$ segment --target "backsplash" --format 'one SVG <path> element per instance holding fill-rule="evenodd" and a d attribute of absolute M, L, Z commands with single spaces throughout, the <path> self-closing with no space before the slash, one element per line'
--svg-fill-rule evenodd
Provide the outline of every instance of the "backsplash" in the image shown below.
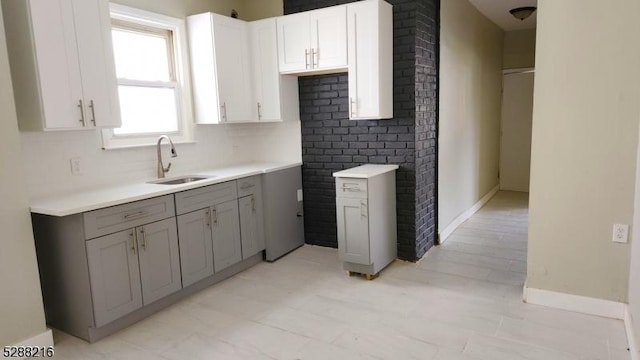
<path fill-rule="evenodd" d="M 156 146 L 111 150 L 101 150 L 102 143 L 100 131 L 67 131 L 63 132 L 21 132 L 23 162 L 27 179 L 27 186 L 30 199 L 57 195 L 76 191 L 154 179 L 156 175 Z M 301 161 L 300 136 L 300 123 L 296 121 L 268 124 L 236 124 L 232 125 L 196 126 L 194 132 L 197 144 L 175 144 L 179 157 L 171 159 L 169 155 L 168 146 L 163 145 L 163 158 L 165 162 L 170 159 L 172 163 L 172 168 L 167 177 L 219 167 L 256 161 Z M 75 157 L 81 158 L 81 175 L 71 174 L 70 159 Z"/>

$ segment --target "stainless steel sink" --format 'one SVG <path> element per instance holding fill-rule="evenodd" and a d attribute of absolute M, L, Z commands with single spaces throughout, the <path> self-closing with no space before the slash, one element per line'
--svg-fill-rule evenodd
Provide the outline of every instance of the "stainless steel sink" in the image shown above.
<path fill-rule="evenodd" d="M 171 179 L 159 180 L 148 182 L 148 183 L 164 185 L 176 185 L 190 183 L 192 182 L 204 180 L 212 178 L 213 177 L 197 176 L 182 176 L 184 177 L 180 177 Z"/>

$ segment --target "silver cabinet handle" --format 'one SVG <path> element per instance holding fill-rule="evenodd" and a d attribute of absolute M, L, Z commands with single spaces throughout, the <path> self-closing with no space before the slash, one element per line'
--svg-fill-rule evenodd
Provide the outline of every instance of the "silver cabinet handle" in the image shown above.
<path fill-rule="evenodd" d="M 80 121 L 83 127 L 87 126 L 86 125 L 85 119 L 84 108 L 83 100 L 81 99 L 80 98 L 79 103 L 77 106 L 80 110 L 81 117 L 79 121 Z"/>
<path fill-rule="evenodd" d="M 211 215 L 209 210 L 207 210 L 206 213 L 206 224 L 207 228 L 211 228 Z"/>
<path fill-rule="evenodd" d="M 92 116 L 91 121 L 95 127 L 96 125 L 95 109 L 94 100 L 90 100 L 89 108 L 91 112 L 91 116 Z"/>
<path fill-rule="evenodd" d="M 146 237 L 146 233 L 144 227 L 141 228 L 142 240 L 142 245 L 141 245 L 143 250 L 146 251 L 147 244 Z"/>
<path fill-rule="evenodd" d="M 305 49 L 305 68 L 308 69 L 309 67 L 309 49 Z"/>
<path fill-rule="evenodd" d="M 212 208 L 212 214 L 213 222 L 216 226 L 218 223 L 217 210 L 214 208 L 213 210 Z"/>
<path fill-rule="evenodd" d="M 137 253 L 136 251 L 137 243 L 135 233 L 135 232 L 133 229 L 130 234 L 131 242 L 132 242 L 131 249 L 134 255 L 138 254 Z"/>
<path fill-rule="evenodd" d="M 356 116 L 357 108 L 357 100 L 353 98 L 350 98 L 350 113 L 351 117 L 355 117 Z"/>
<path fill-rule="evenodd" d="M 223 122 L 227 122 L 227 111 L 226 102 L 222 102 L 224 103 L 221 105 L 222 110 L 222 114 Z"/>
<path fill-rule="evenodd" d="M 256 212 L 255 199 L 255 195 L 251 195 L 252 212 Z"/>
<path fill-rule="evenodd" d="M 137 212 L 136 212 L 124 215 L 124 219 L 127 220 L 129 220 L 143 216 L 147 215 L 145 211 L 139 211 Z"/>
<path fill-rule="evenodd" d="M 260 102 L 257 102 L 258 118 L 259 121 L 262 117 L 261 110 L 261 106 Z"/>
<path fill-rule="evenodd" d="M 361 217 L 366 218 L 367 216 L 367 206 L 365 202 L 363 201 L 362 200 L 360 204 L 361 212 Z"/>
<path fill-rule="evenodd" d="M 318 49 L 312 49 L 311 52 L 312 56 L 311 61 L 311 67 L 313 68 L 317 68 L 319 65 L 319 53 Z"/>

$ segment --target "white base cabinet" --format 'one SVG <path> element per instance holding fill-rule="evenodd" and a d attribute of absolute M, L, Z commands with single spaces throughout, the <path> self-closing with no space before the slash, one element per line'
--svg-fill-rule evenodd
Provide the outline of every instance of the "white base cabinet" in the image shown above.
<path fill-rule="evenodd" d="M 398 165 L 364 165 L 354 168 L 334 173 L 336 180 L 337 229 L 339 256 L 345 270 L 368 275 L 376 275 L 397 257 L 397 232 L 395 182 L 395 171 Z"/>

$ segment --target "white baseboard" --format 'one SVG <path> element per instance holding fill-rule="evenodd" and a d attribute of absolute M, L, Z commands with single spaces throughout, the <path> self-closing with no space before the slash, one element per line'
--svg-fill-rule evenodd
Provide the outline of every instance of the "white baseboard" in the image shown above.
<path fill-rule="evenodd" d="M 439 233 L 439 243 L 441 244 L 463 223 L 471 217 L 489 201 L 499 190 L 499 185 L 497 185 L 486 194 L 475 204 L 472 207 L 465 211 L 457 217 Z"/>
<path fill-rule="evenodd" d="M 53 335 L 51 329 L 46 329 L 46 331 L 15 344 L 12 346 L 36 347 L 50 347 L 54 346 Z M 27 358 L 15 358 L 23 360 Z"/>
<path fill-rule="evenodd" d="M 619 302 L 569 294 L 533 288 L 524 288 L 524 302 L 532 304 L 539 305 L 581 313 L 611 318 L 615 319 L 624 320 L 625 316 L 626 304 Z"/>
<path fill-rule="evenodd" d="M 632 360 L 640 360 L 640 354 L 637 352 L 640 350 L 637 345 L 636 340 L 635 332 L 631 316 L 628 306 L 626 304 L 624 314 L 624 321 L 631 359 Z"/>
<path fill-rule="evenodd" d="M 24 340 L 14 345 L 15 346 L 32 346 L 43 347 L 54 346 L 52 330 L 48 329 L 44 332 Z"/>

